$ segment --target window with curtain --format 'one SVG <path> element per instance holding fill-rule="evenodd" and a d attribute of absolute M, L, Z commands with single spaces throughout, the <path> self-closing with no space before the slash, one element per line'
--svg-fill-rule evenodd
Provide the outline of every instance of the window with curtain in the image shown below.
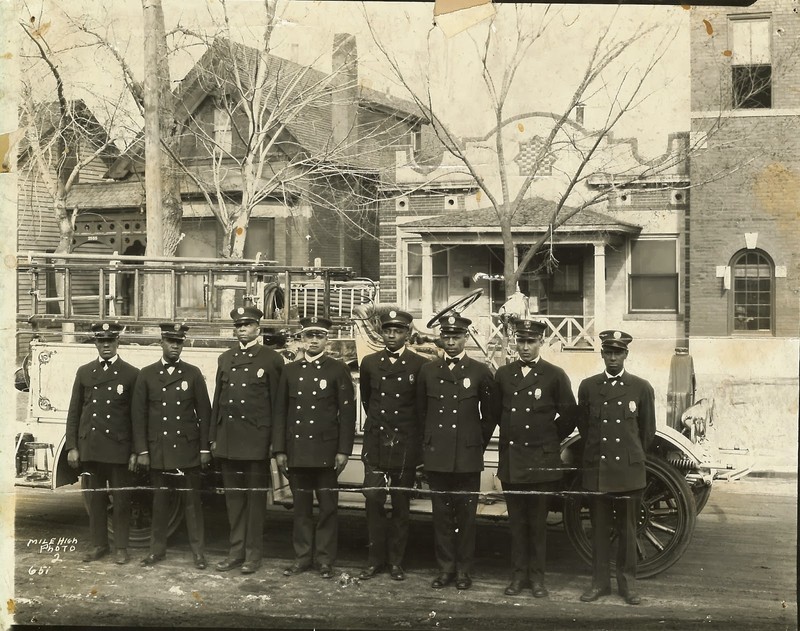
<path fill-rule="evenodd" d="M 639 239 L 632 242 L 630 248 L 629 287 L 629 312 L 655 312 L 678 313 L 678 285 L 679 279 L 678 270 L 677 241 L 673 239 Z"/>
<path fill-rule="evenodd" d="M 406 304 L 407 309 L 414 312 L 421 312 L 422 308 L 422 243 L 410 243 L 407 247 L 406 276 L 407 285 Z M 449 298 L 448 285 L 448 253 L 445 246 L 431 245 L 432 267 L 433 310 L 437 311 L 446 306 Z"/>

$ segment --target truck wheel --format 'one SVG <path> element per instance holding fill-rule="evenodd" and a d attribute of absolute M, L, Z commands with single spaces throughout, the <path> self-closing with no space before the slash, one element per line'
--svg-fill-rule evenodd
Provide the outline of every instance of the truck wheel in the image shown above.
<path fill-rule="evenodd" d="M 706 505 L 711 492 L 712 486 L 700 483 L 692 484 L 691 488 L 694 497 L 696 508 L 696 513 L 699 514 Z"/>
<path fill-rule="evenodd" d="M 143 548 L 149 546 L 152 520 L 152 494 L 149 490 L 150 484 L 146 473 L 140 472 L 134 475 L 134 490 L 131 495 L 131 514 L 128 546 L 134 548 Z M 176 531 L 183 518 L 183 502 L 179 493 L 175 490 L 169 490 L 169 502 L 167 532 L 168 538 Z M 109 538 L 113 540 L 113 496 L 110 492 L 107 511 L 108 515 L 107 525 Z M 84 505 L 88 514 L 88 494 L 83 494 Z M 85 476 L 81 476 L 81 488 L 86 489 L 87 485 Z"/>
<path fill-rule="evenodd" d="M 636 576 L 643 578 L 654 576 L 666 570 L 679 560 L 690 543 L 696 521 L 696 508 L 693 494 L 684 477 L 660 457 L 649 455 L 646 463 L 647 481 L 640 508 L 637 532 L 638 563 Z M 590 566 L 592 557 L 591 526 L 587 496 L 571 493 L 564 505 L 564 520 L 566 530 L 572 544 L 581 558 Z M 612 575 L 615 567 L 617 533 L 612 530 Z M 579 490 L 579 478 L 575 478 L 577 483 L 572 489 Z"/>

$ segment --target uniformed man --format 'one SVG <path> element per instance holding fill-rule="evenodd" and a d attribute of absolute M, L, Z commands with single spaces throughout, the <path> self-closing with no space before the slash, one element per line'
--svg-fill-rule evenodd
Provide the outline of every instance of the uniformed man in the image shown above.
<path fill-rule="evenodd" d="M 83 469 L 89 500 L 89 513 L 91 548 L 83 557 L 84 562 L 95 561 L 109 553 L 107 525 L 107 484 L 112 488 L 115 559 L 116 564 L 126 564 L 129 559 L 127 548 L 129 535 L 131 472 L 135 470 L 136 456 L 133 450 L 131 411 L 131 397 L 139 370 L 121 359 L 117 353 L 122 326 L 115 322 L 101 322 L 91 326 L 99 357 L 91 362 L 79 367 L 74 382 L 67 417 L 65 444 L 69 466 Z"/>
<path fill-rule="evenodd" d="M 337 478 L 346 465 L 353 447 L 356 413 L 353 384 L 346 364 L 325 354 L 331 321 L 323 317 L 301 318 L 301 338 L 306 350 L 300 358 L 284 367 L 278 387 L 273 434 L 273 450 L 279 469 L 288 477 L 293 496 L 293 545 L 296 557 L 294 563 L 285 569 L 284 575 L 289 576 L 308 570 L 315 560 L 322 578 L 333 578 L 333 564 L 336 558 L 338 534 L 338 501 Z M 319 505 L 318 523 L 315 530 L 312 515 L 314 493 Z"/>
<path fill-rule="evenodd" d="M 160 324 L 162 356 L 158 361 L 142 369 L 136 383 L 133 400 L 134 444 L 138 455 L 137 464 L 145 469 L 149 468 L 153 494 L 152 524 L 150 552 L 140 563 L 145 567 L 165 559 L 170 487 L 179 488 L 183 493 L 186 523 L 196 568 L 205 569 L 207 564 L 204 554 L 204 525 L 200 492 L 200 468 L 209 464 L 211 460 L 208 437 L 211 406 L 205 381 L 200 369 L 180 359 L 188 328 L 185 324 Z"/>
<path fill-rule="evenodd" d="M 369 541 L 368 565 L 358 576 L 365 581 L 380 573 L 388 562 L 391 579 L 404 580 L 405 576 L 402 564 L 408 537 L 410 490 L 414 484 L 416 468 L 421 462 L 422 430 L 416 404 L 417 380 L 420 369 L 427 360 L 405 347 L 413 317 L 405 311 L 392 310 L 380 316 L 381 334 L 386 349 L 366 356 L 361 363 L 359 384 L 362 403 L 366 412 L 362 453 L 365 472 L 363 490 L 366 500 L 366 513 Z M 387 490 L 391 497 L 391 518 L 387 517 L 385 506 Z"/>
<path fill-rule="evenodd" d="M 582 484 L 590 493 L 590 514 L 592 526 L 593 562 L 592 586 L 581 597 L 581 601 L 590 602 L 610 593 L 610 540 L 612 520 L 616 526 L 619 536 L 616 570 L 618 590 L 628 604 L 635 605 L 641 603 L 636 588 L 637 547 L 636 543 L 638 511 L 646 481 L 646 453 L 654 438 L 655 432 L 654 391 L 650 383 L 625 371 L 624 366 L 632 336 L 622 331 L 607 330 L 600 333 L 601 356 L 605 364 L 605 371 L 581 382 L 578 393 L 578 428 L 584 444 Z"/>
<path fill-rule="evenodd" d="M 471 320 L 458 316 L 446 316 L 440 319 L 440 336 L 446 357 L 424 364 L 419 373 L 417 401 L 424 429 L 423 444 L 423 464 L 432 494 L 435 551 L 440 573 L 431 584 L 432 589 L 441 589 L 455 580 L 458 590 L 469 589 L 472 583 L 471 575 L 474 553 L 477 504 L 484 452 L 496 424 L 493 407 L 496 403 L 496 386 L 489 368 L 484 364 L 468 357 L 465 352 L 467 329 Z"/>
<path fill-rule="evenodd" d="M 230 312 L 238 344 L 219 356 L 211 424 L 209 437 L 213 456 L 220 460 L 230 532 L 230 543 L 228 557 L 215 565 L 218 571 L 227 571 L 240 566 L 243 574 L 253 573 L 260 567 L 263 547 L 263 528 L 269 480 L 268 466 L 272 427 L 272 408 L 280 373 L 284 365 L 283 359 L 275 351 L 265 347 L 258 342 L 260 331 L 259 319 L 264 315 L 257 307 L 249 306 L 236 308 Z"/>
<path fill-rule="evenodd" d="M 501 481 L 507 506 L 511 538 L 512 578 L 504 593 L 511 596 L 518 595 L 525 587 L 531 587 L 533 596 L 539 598 L 549 595 L 544 583 L 548 502 L 549 495 L 559 490 L 563 475 L 559 443 L 575 429 L 575 400 L 568 377 L 563 370 L 539 357 L 547 324 L 529 319 L 515 320 L 515 335 L 518 360 L 500 367 L 495 374 L 501 402 L 498 477 Z"/>

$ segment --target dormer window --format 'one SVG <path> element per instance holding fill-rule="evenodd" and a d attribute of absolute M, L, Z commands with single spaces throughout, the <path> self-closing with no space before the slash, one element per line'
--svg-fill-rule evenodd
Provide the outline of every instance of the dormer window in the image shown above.
<path fill-rule="evenodd" d="M 231 152 L 232 144 L 231 118 L 228 111 L 223 107 L 221 103 L 217 103 L 214 112 L 214 133 L 213 137 L 217 150 L 227 153 Z"/>

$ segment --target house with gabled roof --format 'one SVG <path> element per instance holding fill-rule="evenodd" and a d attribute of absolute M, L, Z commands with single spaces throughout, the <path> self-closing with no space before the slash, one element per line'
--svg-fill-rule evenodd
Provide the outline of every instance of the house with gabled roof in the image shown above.
<path fill-rule="evenodd" d="M 252 208 L 244 249 L 244 258 L 259 257 L 288 265 L 351 266 L 359 276 L 378 277 L 377 183 L 385 169 L 394 170 L 394 151 L 412 148 L 424 119 L 414 105 L 359 84 L 356 41 L 352 35 L 339 34 L 334 37 L 332 72 L 328 74 L 229 40 L 216 40 L 182 81 L 176 93 L 182 169 L 181 190 L 183 204 L 182 239 L 178 247 L 178 256 L 219 256 L 224 235 L 213 206 L 223 200 L 229 204 L 241 203 L 243 183 L 237 162 L 252 134 L 247 118 L 229 95 L 234 64 L 243 70 L 240 79 L 245 87 L 257 77 L 264 89 L 265 111 L 273 116 L 274 129 L 262 130 L 273 139 L 263 157 L 265 165 L 259 185 L 276 173 L 275 186 L 265 184 Z M 146 240 L 144 185 L 144 143 L 141 139 L 105 173 L 110 182 L 75 187 L 68 201 L 78 217 L 74 245 L 77 251 L 115 251 L 133 254 L 143 253 Z M 81 222 L 82 217 L 103 216 L 104 222 Z M 295 99 L 289 107 L 287 94 Z"/>

